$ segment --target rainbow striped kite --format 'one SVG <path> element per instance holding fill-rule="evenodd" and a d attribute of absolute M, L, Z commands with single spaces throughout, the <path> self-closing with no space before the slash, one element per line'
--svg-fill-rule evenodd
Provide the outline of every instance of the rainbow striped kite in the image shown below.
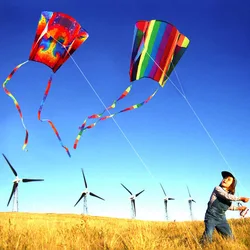
<path fill-rule="evenodd" d="M 174 68 L 177 64 L 187 48 L 189 44 L 189 39 L 178 31 L 177 28 L 170 23 L 158 20 L 152 20 L 150 21 L 138 21 L 135 26 L 133 44 L 129 74 L 130 74 L 130 82 L 144 78 L 150 78 L 159 83 L 162 88 L 165 84 Z M 79 128 L 80 130 L 74 144 L 75 150 L 83 132 L 96 126 L 98 122 L 111 118 L 120 113 L 139 108 L 151 100 L 157 92 L 159 88 L 156 89 L 153 94 L 144 101 L 138 104 L 136 104 L 117 112 L 106 116 L 103 116 L 105 112 L 116 107 L 117 102 L 126 97 L 130 92 L 132 88 L 132 83 L 122 94 L 118 99 L 114 101 L 111 105 L 100 113 L 91 115 L 87 117 Z M 86 126 L 87 119 L 98 119 L 96 122 Z"/>
<path fill-rule="evenodd" d="M 132 54 L 130 68 L 130 81 L 138 80 L 142 78 L 150 78 L 157 81 L 163 88 L 165 84 L 172 71 L 184 53 L 187 48 L 189 44 L 189 39 L 178 31 L 176 27 L 169 23 L 163 21 L 155 20 L 149 21 L 138 21 L 135 28 Z"/>

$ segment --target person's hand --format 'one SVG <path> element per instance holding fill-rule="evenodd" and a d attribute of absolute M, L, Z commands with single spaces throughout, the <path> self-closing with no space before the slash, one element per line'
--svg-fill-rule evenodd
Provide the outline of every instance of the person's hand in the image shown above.
<path fill-rule="evenodd" d="M 247 209 L 247 207 L 245 206 L 239 206 L 238 209 L 239 211 L 243 211 Z"/>
<path fill-rule="evenodd" d="M 240 197 L 240 200 L 245 203 L 249 201 L 249 198 L 245 197 Z"/>

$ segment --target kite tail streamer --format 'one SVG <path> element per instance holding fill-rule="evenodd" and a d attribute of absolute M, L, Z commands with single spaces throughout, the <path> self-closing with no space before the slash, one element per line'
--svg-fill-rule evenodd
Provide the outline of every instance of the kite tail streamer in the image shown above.
<path fill-rule="evenodd" d="M 14 102 L 15 105 L 19 113 L 21 120 L 23 126 L 26 132 L 25 140 L 22 149 L 26 151 L 27 151 L 26 147 L 28 143 L 28 131 L 24 123 L 24 121 L 22 113 L 19 105 L 17 101 L 14 96 L 10 93 L 6 87 L 6 85 L 12 77 L 14 74 L 20 67 L 28 62 L 28 60 L 16 66 L 10 74 L 6 79 L 3 84 L 3 88 L 6 94 L 11 97 Z"/>
<path fill-rule="evenodd" d="M 132 88 L 132 83 L 121 95 L 118 99 L 113 102 L 110 106 L 103 110 L 104 111 L 98 114 L 94 114 L 90 116 L 88 116 L 88 117 L 79 128 L 80 130 L 84 128 L 86 124 L 87 120 L 88 119 L 92 119 L 101 118 L 105 112 L 106 111 L 107 111 L 116 107 L 116 103 L 127 96 L 130 92 Z"/>
<path fill-rule="evenodd" d="M 127 96 L 130 92 L 132 88 L 132 83 L 121 95 L 118 99 L 113 102 L 109 107 L 103 110 L 104 111 L 98 114 L 94 114 L 90 116 L 89 116 L 84 120 L 83 124 L 79 127 L 80 131 L 76 139 L 73 147 L 74 147 L 75 150 L 77 147 L 77 145 L 84 130 L 94 127 L 99 120 L 96 122 L 90 125 L 85 129 L 86 124 L 88 119 L 92 119 L 101 118 L 105 112 L 116 107 L 116 103 Z"/>
<path fill-rule="evenodd" d="M 66 151 L 69 156 L 70 158 L 71 156 L 69 150 L 66 146 L 63 145 L 62 141 L 58 132 L 56 128 L 52 122 L 51 120 L 47 119 L 41 119 L 41 114 L 43 106 L 45 102 L 51 86 L 52 80 L 52 74 L 51 77 L 50 77 L 45 91 L 44 96 L 38 111 L 38 119 L 42 122 L 48 121 L 47 122 L 49 123 L 57 137 L 60 142 L 61 145 Z"/>
<path fill-rule="evenodd" d="M 95 127 L 98 122 L 106 120 L 115 116 L 120 113 L 133 110 L 139 108 L 150 101 L 152 99 L 159 89 L 158 87 L 155 92 L 151 95 L 144 101 L 138 104 L 134 105 L 133 105 L 118 112 L 102 117 L 94 123 L 86 127 L 87 118 L 82 125 L 79 129 L 80 129 L 80 132 L 79 132 L 74 144 L 74 149 L 76 149 L 78 143 L 81 137 L 83 132 L 88 129 Z M 121 95 L 122 96 L 123 96 L 122 98 L 126 96 Z M 124 94 L 126 91 L 123 92 L 123 93 Z M 120 98 L 116 99 L 119 100 L 119 99 Z M 103 111 L 102 115 L 104 113 Z M 107 110 L 109 109 L 108 107 Z"/>

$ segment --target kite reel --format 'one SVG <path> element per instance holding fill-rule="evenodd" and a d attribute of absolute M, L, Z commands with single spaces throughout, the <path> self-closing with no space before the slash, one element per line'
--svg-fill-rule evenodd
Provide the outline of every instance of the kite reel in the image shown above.
<path fill-rule="evenodd" d="M 244 209 L 246 210 L 241 210 L 240 212 L 240 216 L 244 218 L 245 217 L 249 210 L 249 208 Z M 240 203 L 238 203 L 238 207 L 242 206 L 242 204 Z"/>

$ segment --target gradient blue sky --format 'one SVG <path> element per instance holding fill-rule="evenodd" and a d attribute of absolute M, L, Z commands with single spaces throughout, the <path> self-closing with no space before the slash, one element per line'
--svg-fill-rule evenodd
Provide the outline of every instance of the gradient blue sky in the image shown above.
<path fill-rule="evenodd" d="M 111 118 L 83 134 L 77 149 L 73 150 L 73 144 L 78 132 L 78 128 L 86 116 L 103 111 L 103 106 L 71 59 L 66 62 L 55 75 L 51 89 L 43 110 L 42 117 L 51 119 L 58 129 L 63 141 L 70 149 L 73 158 L 68 157 L 48 124 L 40 122 L 37 118 L 37 113 L 51 70 L 43 64 L 30 62 L 21 68 L 7 85 L 20 104 L 29 133 L 28 153 L 21 150 L 25 134 L 13 100 L 0 90 L 0 151 L 5 154 L 16 169 L 20 178 L 45 178 L 44 183 L 21 183 L 19 190 L 19 211 L 26 212 L 82 213 L 82 204 L 74 205 L 84 188 L 81 168 L 84 169 L 90 191 L 104 198 L 104 201 L 88 196 L 88 206 L 90 215 L 130 218 L 130 206 L 129 193 L 119 184 L 122 183 L 134 193 L 145 190 L 136 201 L 137 219 L 154 220 L 164 220 L 164 196 L 159 184 L 161 182 L 168 195 L 177 198 L 169 203 L 169 216 L 171 220 L 190 220 L 188 202 L 187 184 L 196 202 L 193 206 L 194 219 L 203 220 L 208 200 L 213 189 L 221 180 L 220 171 L 232 169 L 239 181 L 237 191 L 240 195 L 250 196 L 249 167 L 250 132 L 249 128 L 250 112 L 249 82 L 250 78 L 250 52 L 249 48 L 250 34 L 250 1 L 189 1 L 150 1 L 144 0 L 108 1 L 51 1 L 45 0 L 40 2 L 30 1 L 1 1 L 0 6 L 0 51 L 1 57 L 0 78 L 2 83 L 16 65 L 28 59 L 40 14 L 43 10 L 63 12 L 72 16 L 89 32 L 89 38 L 75 53 L 73 57 L 104 103 L 108 106 L 116 99 L 129 84 L 129 67 L 134 27 L 135 22 L 139 20 L 161 19 L 172 23 L 190 39 L 190 46 L 177 66 L 176 71 L 190 103 L 220 149 L 225 160 L 220 154 L 183 98 L 169 81 L 148 104 L 139 109 L 116 116 L 115 119 L 134 148 L 135 152 Z M 135 83 L 131 94 L 118 104 L 117 110 L 142 101 L 156 89 L 157 83 L 147 78 Z M 6 208 L 12 186 L 13 175 L 2 156 L 0 163 L 0 211 L 12 211 L 12 203 Z M 239 217 L 238 212 L 227 212 L 228 218 Z M 178 86 L 178 80 L 173 72 L 170 79 Z"/>

